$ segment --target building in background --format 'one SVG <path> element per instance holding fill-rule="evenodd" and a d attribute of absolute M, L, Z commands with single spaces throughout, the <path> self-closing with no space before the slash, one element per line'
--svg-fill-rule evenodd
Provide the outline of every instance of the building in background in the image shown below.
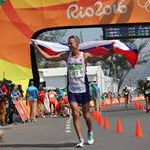
<path fill-rule="evenodd" d="M 58 87 L 63 89 L 66 88 L 67 84 L 67 68 L 42 68 L 44 69 L 39 69 L 40 82 L 45 82 L 46 84 L 46 88 L 49 89 L 56 89 L 54 88 Z M 105 76 L 100 66 L 88 66 L 87 68 L 87 72 L 89 83 L 91 82 L 95 82 L 100 87 L 102 92 L 106 92 L 110 91 L 113 92 L 117 92 L 118 86 L 118 84 L 119 80 L 112 78 L 108 76 Z"/>

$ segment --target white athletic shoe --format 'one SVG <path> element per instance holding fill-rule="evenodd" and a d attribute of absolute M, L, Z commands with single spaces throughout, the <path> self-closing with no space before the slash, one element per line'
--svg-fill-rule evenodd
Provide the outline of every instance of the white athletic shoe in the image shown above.
<path fill-rule="evenodd" d="M 88 141 L 87 141 L 89 145 L 93 144 L 94 142 L 93 132 L 88 132 Z"/>
<path fill-rule="evenodd" d="M 78 144 L 76 146 L 77 148 L 81 148 L 84 147 L 84 139 L 80 139 Z"/>

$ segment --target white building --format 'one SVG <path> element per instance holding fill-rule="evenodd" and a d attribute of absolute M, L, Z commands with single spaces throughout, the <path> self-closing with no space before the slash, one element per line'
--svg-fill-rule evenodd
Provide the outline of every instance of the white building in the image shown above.
<path fill-rule="evenodd" d="M 39 69 L 40 82 L 41 82 L 45 81 L 47 89 L 55 89 L 57 87 L 61 88 L 65 88 L 67 85 L 67 69 L 65 68 L 47 68 L 45 69 Z M 117 90 L 118 85 L 117 82 L 113 82 L 115 81 L 111 78 L 107 76 L 105 76 L 100 66 L 88 66 L 87 69 L 87 73 L 89 82 L 96 82 L 101 89 L 102 92 L 113 91 L 111 92 L 116 92 Z"/>

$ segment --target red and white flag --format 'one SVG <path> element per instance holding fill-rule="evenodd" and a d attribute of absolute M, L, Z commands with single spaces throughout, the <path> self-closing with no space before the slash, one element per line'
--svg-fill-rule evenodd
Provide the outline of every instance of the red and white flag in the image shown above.
<path fill-rule="evenodd" d="M 138 53 L 137 49 L 132 49 L 128 46 L 122 42 L 118 40 L 103 40 L 101 41 L 90 41 L 82 43 L 79 46 L 79 48 L 81 51 L 90 53 L 94 55 L 102 55 L 107 52 L 113 47 L 114 47 L 114 53 L 123 55 L 125 58 L 131 65 L 133 68 L 136 64 L 138 59 Z M 48 42 L 47 41 L 36 40 L 37 44 L 43 51 L 49 55 L 56 55 L 63 52 L 69 52 L 69 48 L 67 43 Z M 33 39 L 32 39 L 31 42 L 35 40 Z"/>

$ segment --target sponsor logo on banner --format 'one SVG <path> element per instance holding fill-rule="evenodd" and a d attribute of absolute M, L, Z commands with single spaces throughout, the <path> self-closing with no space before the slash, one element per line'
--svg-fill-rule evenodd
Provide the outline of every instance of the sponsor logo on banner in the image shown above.
<path fill-rule="evenodd" d="M 119 13 L 124 14 L 126 13 L 128 9 L 127 5 L 124 4 L 125 0 L 120 0 L 119 3 L 110 5 L 108 4 L 104 4 L 100 1 L 95 2 L 93 6 L 89 7 L 78 6 L 77 4 L 72 4 L 68 7 L 66 12 L 67 18 L 68 19 L 72 19 L 70 18 L 76 19 L 81 18 L 88 17 L 90 18 L 95 16 L 100 17 L 104 15 L 116 14 Z"/>

